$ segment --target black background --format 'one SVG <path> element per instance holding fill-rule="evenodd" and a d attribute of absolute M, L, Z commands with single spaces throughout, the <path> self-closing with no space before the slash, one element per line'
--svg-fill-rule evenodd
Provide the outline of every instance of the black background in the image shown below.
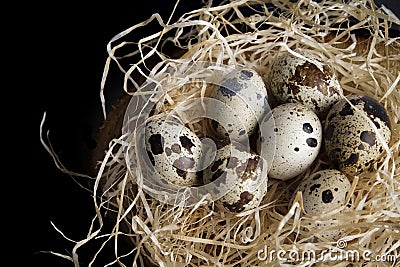
<path fill-rule="evenodd" d="M 94 145 L 91 137 L 102 121 L 101 106 L 99 95 L 100 83 L 107 54 L 106 47 L 108 41 L 115 35 L 128 27 L 146 19 L 153 13 L 159 12 L 165 20 L 172 10 L 174 1 L 146 0 L 137 2 L 119 1 L 106 2 L 106 5 L 94 4 L 92 6 L 69 2 L 58 2 L 57 5 L 40 4 L 15 6 L 11 11 L 18 17 L 19 25 L 14 17 L 8 24 L 15 24 L 10 32 L 3 40 L 6 46 L 17 50 L 3 49 L 4 57 L 10 59 L 5 78 L 10 80 L 5 91 L 12 91 L 12 96 L 3 97 L 4 117 L 3 136 L 3 155 L 10 161 L 2 165 L 6 168 L 2 176 L 6 182 L 4 188 L 9 194 L 3 198 L 3 224 L 9 226 L 3 231 L 12 238 L 5 244 L 10 251 L 11 260 L 18 266 L 74 266 L 69 261 L 39 251 L 51 251 L 65 253 L 72 248 L 72 244 L 64 239 L 50 224 L 51 221 L 71 239 L 80 240 L 85 237 L 91 219 L 94 215 L 92 198 L 88 192 L 82 189 L 67 175 L 59 171 L 39 141 L 39 127 L 45 111 L 47 115 L 44 127 L 57 154 L 68 169 L 79 172 L 84 167 L 80 156 L 82 147 L 90 147 Z M 189 1 L 182 1 L 177 14 L 201 6 L 200 0 L 193 4 Z M 107 95 L 115 89 L 114 96 L 120 92 L 120 81 L 118 77 L 107 84 Z M 385 5 L 399 13 L 399 4 L 394 0 Z M 87 258 L 82 256 L 82 266 L 87 266 Z M 96 266 L 105 265 L 100 261 Z"/>
<path fill-rule="evenodd" d="M 49 139 L 61 161 L 69 170 L 78 172 L 85 171 L 81 156 L 82 150 L 93 146 L 92 133 L 97 130 L 103 120 L 99 93 L 101 80 L 107 55 L 106 46 L 112 37 L 131 26 L 148 18 L 154 13 L 160 13 L 165 22 L 172 10 L 175 1 L 146 0 L 142 1 L 114 1 L 101 5 L 86 6 L 68 2 L 52 6 L 44 5 L 24 6 L 25 12 L 22 16 L 26 22 L 22 33 L 14 32 L 20 40 L 18 44 L 18 63 L 13 72 L 14 95 L 11 101 L 11 109 L 8 113 L 16 112 L 17 116 L 13 123 L 19 129 L 17 134 L 22 148 L 15 152 L 12 180 L 12 186 L 20 187 L 15 194 L 16 204 L 12 204 L 11 211 L 16 214 L 15 219 L 9 221 L 14 232 L 10 234 L 13 240 L 8 247 L 16 254 L 14 258 L 17 266 L 74 266 L 71 262 L 41 251 L 51 251 L 68 254 L 74 244 L 66 240 L 52 227 L 51 221 L 67 236 L 74 240 L 84 239 L 94 215 L 93 200 L 90 194 L 75 183 L 71 177 L 57 169 L 50 155 L 41 144 L 39 136 L 40 123 L 46 111 L 46 118 L 43 130 L 49 133 Z M 121 94 L 122 76 L 115 75 L 106 84 L 106 97 L 110 104 Z M 201 1 L 195 4 L 182 0 L 176 14 L 200 7 Z M 103 255 L 95 266 L 103 266 L 113 257 L 111 249 L 106 251 L 110 253 L 109 257 Z M 81 266 L 87 266 L 88 258 L 81 255 Z M 20 159 L 24 161 L 23 165 L 19 164 Z M 150 32 L 142 32 L 143 36 Z"/>

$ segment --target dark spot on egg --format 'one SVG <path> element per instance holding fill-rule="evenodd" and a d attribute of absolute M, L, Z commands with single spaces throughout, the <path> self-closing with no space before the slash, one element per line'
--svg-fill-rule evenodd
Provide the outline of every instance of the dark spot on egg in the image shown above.
<path fill-rule="evenodd" d="M 328 83 L 327 83 L 330 78 L 326 76 L 326 71 L 330 72 L 330 70 L 325 68 L 321 71 L 316 65 L 308 61 L 303 64 L 298 66 L 297 66 L 294 74 L 291 79 L 290 83 L 293 83 L 293 87 L 302 86 L 306 86 L 310 88 L 316 87 L 321 93 L 325 95 L 329 95 Z"/>
<path fill-rule="evenodd" d="M 250 158 L 248 159 L 246 167 L 243 174 L 241 178 L 243 181 L 248 179 L 250 178 L 254 178 L 255 175 L 254 175 L 259 163 L 259 157 L 254 157 L 256 158 Z M 237 172 L 239 174 L 243 172 Z"/>
<path fill-rule="evenodd" d="M 219 159 L 215 161 L 214 162 L 211 167 L 211 171 L 214 172 L 218 169 L 219 169 L 219 168 L 223 163 L 225 159 Z"/>
<path fill-rule="evenodd" d="M 177 168 L 182 170 L 186 170 L 194 167 L 195 163 L 195 161 L 191 158 L 184 156 L 179 158 L 174 161 L 173 166 Z"/>
<path fill-rule="evenodd" d="M 183 147 L 188 150 L 191 155 L 192 153 L 191 149 L 194 145 L 195 146 L 192 142 L 188 137 L 183 135 L 179 137 L 182 147 Z"/>
<path fill-rule="evenodd" d="M 224 81 L 223 80 L 221 87 L 220 85 L 219 90 L 223 96 L 230 97 L 232 97 L 236 95 L 237 93 L 238 92 L 243 89 L 243 84 L 239 83 L 237 79 L 238 78 L 229 78 Z"/>
<path fill-rule="evenodd" d="M 224 171 L 220 169 L 219 169 L 211 176 L 210 181 L 213 182 L 217 181 L 216 184 L 218 187 L 223 181 L 224 183 L 227 174 L 226 171 Z"/>
<path fill-rule="evenodd" d="M 332 124 L 328 124 L 328 125 L 325 130 L 325 139 L 327 140 L 331 140 L 332 136 L 333 138 L 334 126 Z"/>
<path fill-rule="evenodd" d="M 343 116 L 354 115 L 354 111 L 352 106 L 347 102 L 344 105 L 343 109 L 338 113 Z M 350 103 L 355 106 L 361 102 L 361 99 L 357 97 L 354 98 L 349 100 Z"/>
<path fill-rule="evenodd" d="M 294 82 L 293 84 L 292 82 L 288 84 L 288 90 L 287 94 L 291 94 L 295 96 L 300 92 L 300 89 L 298 84 Z M 294 99 L 296 99 L 295 97 Z"/>
<path fill-rule="evenodd" d="M 303 126 L 303 131 L 310 134 L 311 133 L 313 132 L 313 129 L 310 123 L 304 123 Z"/>
<path fill-rule="evenodd" d="M 352 153 L 349 157 L 349 158 L 345 160 L 343 164 L 345 167 L 356 164 L 357 163 L 359 158 L 359 154 L 357 153 Z"/>
<path fill-rule="evenodd" d="M 309 195 L 311 195 L 314 191 L 315 190 L 321 187 L 321 184 L 313 184 L 310 188 Z"/>
<path fill-rule="evenodd" d="M 313 180 L 315 181 L 316 180 L 320 178 L 321 176 L 322 175 L 318 173 L 317 175 L 316 173 L 312 179 Z"/>
<path fill-rule="evenodd" d="M 375 120 L 371 121 L 373 122 L 377 129 L 380 129 L 381 126 L 380 126 L 379 122 L 378 122 Z"/>
<path fill-rule="evenodd" d="M 181 178 L 186 179 L 187 173 L 187 171 L 177 168 L 176 167 L 176 171 L 179 177 L 183 177 Z"/>
<path fill-rule="evenodd" d="M 148 157 L 152 165 L 155 166 L 155 160 L 153 155 L 152 152 L 148 151 L 147 150 Z"/>
<path fill-rule="evenodd" d="M 317 140 L 314 138 L 308 138 L 307 137 L 306 142 L 309 147 L 316 147 L 318 144 Z"/>
<path fill-rule="evenodd" d="M 262 94 L 256 93 L 256 96 L 257 100 L 260 100 L 262 96 L 260 95 Z"/>
<path fill-rule="evenodd" d="M 294 151 L 298 152 L 300 150 L 298 149 L 300 148 L 296 147 L 295 146 Z"/>
<path fill-rule="evenodd" d="M 245 134 L 246 132 L 246 130 L 242 129 L 244 130 L 242 130 L 238 133 L 239 135 L 240 136 Z"/>
<path fill-rule="evenodd" d="M 338 113 L 342 116 L 354 115 L 354 113 L 353 109 L 350 105 L 350 104 L 346 102 L 344 105 L 343 109 Z"/>
<path fill-rule="evenodd" d="M 252 200 L 254 196 L 250 193 L 251 192 L 245 191 L 241 193 L 240 198 L 243 204 L 247 204 Z"/>
<path fill-rule="evenodd" d="M 232 212 L 240 212 L 244 210 L 245 208 L 244 206 L 248 204 L 254 197 L 250 192 L 246 191 L 245 191 L 240 194 L 240 199 L 236 202 L 232 204 L 230 204 L 226 202 L 223 203 L 226 208 Z"/>
<path fill-rule="evenodd" d="M 240 74 L 240 78 L 244 80 L 250 80 L 253 75 L 253 73 L 251 71 L 247 70 L 241 70 Z"/>
<path fill-rule="evenodd" d="M 278 129 L 276 128 L 274 128 L 274 132 L 278 132 Z"/>
<path fill-rule="evenodd" d="M 360 136 L 360 140 L 364 142 L 370 144 L 368 145 L 373 146 L 375 144 L 376 138 L 375 133 L 371 131 L 365 131 L 361 132 Z"/>
<path fill-rule="evenodd" d="M 171 149 L 173 152 L 178 154 L 181 153 L 181 146 L 178 144 L 173 144 L 171 147 Z"/>
<path fill-rule="evenodd" d="M 160 135 L 162 134 L 154 134 L 150 136 L 149 141 L 149 142 L 151 146 L 151 151 L 153 154 L 154 155 L 158 155 L 163 153 L 163 145 L 164 141 L 162 136 Z"/>
<path fill-rule="evenodd" d="M 358 147 L 359 150 L 364 150 L 365 148 L 363 144 L 360 144 Z"/>
<path fill-rule="evenodd" d="M 322 191 L 322 201 L 325 203 L 331 203 L 333 201 L 334 197 L 332 191 L 329 189 Z"/>
<path fill-rule="evenodd" d="M 172 154 L 172 150 L 170 148 L 166 147 L 165 150 L 166 155 L 169 156 Z"/>
<path fill-rule="evenodd" d="M 390 119 L 384 106 L 375 99 L 371 97 L 367 96 L 362 96 L 361 98 L 364 103 L 364 111 L 370 116 L 374 118 L 378 118 L 383 122 L 384 122 L 389 129 L 391 129 L 391 124 Z"/>

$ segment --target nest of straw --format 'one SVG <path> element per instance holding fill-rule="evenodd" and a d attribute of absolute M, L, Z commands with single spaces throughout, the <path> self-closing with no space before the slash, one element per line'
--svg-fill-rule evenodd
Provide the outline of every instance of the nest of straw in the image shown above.
<path fill-rule="evenodd" d="M 124 89 L 128 97 L 142 93 L 148 81 L 155 82 L 164 95 L 156 106 L 154 114 L 166 114 L 184 100 L 204 95 L 204 84 L 187 84 L 191 77 L 174 76 L 170 70 L 192 62 L 207 62 L 253 68 L 265 78 L 275 57 L 282 52 L 299 48 L 319 56 L 334 67 L 345 95 L 350 94 L 368 95 L 378 99 L 388 111 L 392 124 L 392 137 L 387 149 L 372 170 L 353 177 L 348 177 L 352 185 L 353 204 L 350 212 L 326 214 L 324 220 L 337 219 L 343 233 L 340 247 L 337 242 L 320 237 L 320 233 L 330 229 L 307 231 L 307 226 L 318 223 L 322 218 L 305 215 L 302 211 L 301 195 L 297 195 L 294 201 L 290 202 L 298 183 L 312 172 L 329 167 L 323 152 L 309 169 L 298 177 L 287 181 L 269 180 L 267 194 L 257 209 L 237 214 L 233 214 L 220 209 L 210 199 L 204 199 L 191 207 L 166 204 L 148 195 L 137 182 L 139 174 L 128 169 L 124 154 L 124 139 L 122 135 L 108 140 L 108 146 L 97 166 L 95 181 L 91 189 L 94 194 L 96 214 L 87 237 L 75 246 L 73 259 L 76 263 L 81 247 L 90 246 L 92 240 L 97 239 L 115 246 L 115 262 L 122 266 L 263 266 L 311 264 L 318 266 L 345 266 L 349 264 L 375 266 L 374 258 L 387 256 L 390 262 L 378 264 L 398 264 L 399 259 L 392 256 L 398 254 L 400 245 L 400 66 L 400 39 L 389 35 L 393 24 L 399 25 L 400 21 L 385 7 L 378 9 L 372 1 L 349 1 L 327 0 L 319 3 L 312 1 L 254 1 L 242 0 L 214 5 L 210 2 L 200 9 L 189 12 L 173 22 L 166 22 L 156 14 L 143 23 L 135 25 L 115 36 L 108 45 L 109 58 L 106 63 L 103 79 L 103 91 L 110 65 L 116 63 L 125 75 Z M 157 23 L 161 29 L 136 42 L 130 42 L 129 38 L 136 30 Z M 295 251 L 299 253 L 313 251 L 315 257 L 283 259 L 276 254 L 269 257 L 271 251 Z M 359 255 L 367 254 L 368 258 L 348 259 L 342 252 L 349 251 Z M 105 233 L 103 226 L 106 217 L 114 226 L 111 231 Z M 190 127 L 200 133 L 204 126 L 196 120 Z M 324 257 L 323 252 L 335 248 L 335 259 Z M 166 52 L 169 48 L 176 52 L 174 56 Z M 140 59 L 133 63 L 132 58 L 139 55 Z M 101 247 L 92 262 L 101 252 Z M 272 108 L 277 104 L 271 101 Z"/>

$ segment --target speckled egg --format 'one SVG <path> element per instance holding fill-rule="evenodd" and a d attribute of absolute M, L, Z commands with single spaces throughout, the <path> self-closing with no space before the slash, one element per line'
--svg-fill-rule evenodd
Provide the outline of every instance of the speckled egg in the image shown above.
<path fill-rule="evenodd" d="M 391 123 L 387 112 L 383 105 L 376 100 L 368 96 L 353 95 L 346 98 L 349 102 L 344 99 L 340 100 L 337 104 L 334 105 L 328 114 L 324 126 L 324 139 L 326 151 L 333 166 L 348 175 L 357 175 L 372 167 L 384 150 L 383 145 L 379 139 L 377 134 L 381 135 L 384 143 L 388 144 L 391 136 Z M 376 126 L 376 132 L 373 126 Z M 355 108 L 348 103 L 350 102 Z"/>
<path fill-rule="evenodd" d="M 298 186 L 296 192 L 302 191 L 304 211 L 310 216 L 322 215 L 345 206 L 340 212 L 348 210 L 351 206 L 351 199 L 347 204 L 346 201 L 351 185 L 347 177 L 340 171 L 332 169 L 327 169 L 316 172 L 307 177 L 304 178 Z M 322 218 L 322 220 L 308 225 L 311 229 L 314 227 L 321 229 L 337 225 L 341 223 L 334 219 Z M 328 231 L 321 231 L 321 236 L 325 238 L 336 239 L 344 232 L 340 229 L 333 229 Z"/>
<path fill-rule="evenodd" d="M 279 103 L 297 102 L 305 105 L 314 111 L 320 118 L 324 117 L 333 104 L 339 100 L 342 89 L 332 67 L 310 53 L 298 50 L 294 50 L 298 53 L 306 57 L 308 60 L 298 57 L 288 52 L 286 52 L 277 57 L 273 63 L 267 79 L 268 86 L 272 93 Z"/>
<path fill-rule="evenodd" d="M 199 166 L 202 154 L 202 144 L 200 139 L 189 128 L 171 121 L 167 121 L 160 119 L 151 120 L 146 126 L 145 133 L 145 144 L 148 156 L 152 165 L 154 166 L 154 170 L 166 181 L 175 185 L 182 186 L 191 186 L 199 184 L 198 173 L 197 171 Z"/>
<path fill-rule="evenodd" d="M 216 153 L 214 162 L 209 167 L 204 170 L 203 174 L 205 184 L 212 182 L 218 184 L 217 188 L 228 192 L 216 201 L 228 211 L 236 213 L 256 208 L 262 200 L 267 190 L 267 172 L 263 170 L 264 162 L 258 155 L 248 150 L 242 145 L 235 142 L 231 144 L 226 143 L 222 146 L 218 146 Z"/>
<path fill-rule="evenodd" d="M 263 115 L 268 105 L 267 98 L 267 91 L 262 77 L 255 71 L 251 69 L 246 68 L 239 70 L 234 70 L 221 80 L 221 84 L 211 93 L 210 97 L 218 100 L 227 105 L 231 109 L 221 109 L 217 116 L 210 121 L 210 127 L 216 134 L 217 138 L 228 138 L 238 141 L 242 140 L 253 133 L 256 128 L 258 121 Z"/>
<path fill-rule="evenodd" d="M 268 173 L 269 177 L 282 180 L 292 179 L 307 169 L 314 161 L 317 157 L 319 153 L 322 141 L 322 128 L 321 123 L 317 115 L 309 108 L 299 103 L 286 103 L 278 106 L 272 109 L 272 116 L 275 121 L 275 127 L 259 138 L 259 147 L 263 146 L 265 153 L 274 153 L 272 163 Z"/>

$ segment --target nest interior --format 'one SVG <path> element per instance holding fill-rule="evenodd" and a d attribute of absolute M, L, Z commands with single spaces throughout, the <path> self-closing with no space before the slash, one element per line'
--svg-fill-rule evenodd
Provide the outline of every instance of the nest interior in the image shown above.
<path fill-rule="evenodd" d="M 104 84 L 111 64 L 117 64 L 125 76 L 125 94 L 110 113 L 104 111 L 105 120 L 97 136 L 98 145 L 88 160 L 94 179 L 89 188 L 94 194 L 94 206 L 97 212 L 87 237 L 75 245 L 72 259 L 77 265 L 80 248 L 89 246 L 94 239 L 113 244 L 115 255 L 114 263 L 123 266 L 261 266 L 311 264 L 322 266 L 344 266 L 352 262 L 338 252 L 352 251 L 361 255 L 368 251 L 368 259 L 361 257 L 354 263 L 375 266 L 371 258 L 386 255 L 394 263 L 400 260 L 388 256 L 398 253 L 400 245 L 400 147 L 400 48 L 399 33 L 391 29 L 393 24 L 399 25 L 400 21 L 387 9 L 377 8 L 373 1 L 352 1 L 346 2 L 331 0 L 317 2 L 309 1 L 244 1 L 225 1 L 216 6 L 209 2 L 200 9 L 189 12 L 172 22 L 155 15 L 143 23 L 135 25 L 115 36 L 108 46 L 109 58 L 105 65 Z M 172 76 L 166 69 L 177 65 L 203 61 L 232 66 L 247 66 L 266 77 L 275 57 L 283 51 L 293 51 L 297 47 L 319 56 L 332 65 L 336 72 L 345 95 L 352 94 L 368 95 L 378 100 L 387 110 L 392 123 L 392 136 L 388 148 L 371 170 L 354 177 L 348 177 L 352 185 L 353 204 L 349 212 L 328 214 L 324 216 L 308 216 L 303 213 L 299 195 L 289 203 L 300 180 L 318 170 L 330 167 L 323 152 L 309 169 L 294 179 L 283 181 L 269 179 L 268 191 L 259 208 L 244 213 L 232 214 L 220 209 L 211 201 L 205 200 L 190 208 L 165 204 L 149 196 L 138 183 L 135 171 L 128 170 L 125 160 L 121 130 L 125 111 L 132 96 L 143 91 L 146 81 L 157 81 L 163 94 L 162 103 L 155 108 L 158 114 L 167 113 L 185 99 L 202 95 L 201 86 L 183 86 L 188 81 Z M 282 260 L 277 257 L 262 257 L 259 251 L 267 253 L 266 249 L 277 251 L 313 251 L 317 256 L 307 260 L 296 258 Z M 136 42 L 128 42 L 135 30 L 157 23 L 161 29 Z M 339 247 L 337 241 L 321 238 L 320 233 L 339 227 L 343 232 L 341 240 L 347 246 Z M 335 227 L 308 229 L 309 225 L 334 219 L 340 222 Z M 328 259 L 320 255 L 334 247 L 342 258 Z M 108 232 L 103 229 L 104 220 L 112 221 L 113 228 Z M 132 62 L 133 55 L 140 55 L 140 61 Z M 93 258 L 93 263 L 101 252 L 101 247 Z M 202 126 L 194 124 L 194 129 Z M 271 100 L 272 107 L 277 105 Z"/>

